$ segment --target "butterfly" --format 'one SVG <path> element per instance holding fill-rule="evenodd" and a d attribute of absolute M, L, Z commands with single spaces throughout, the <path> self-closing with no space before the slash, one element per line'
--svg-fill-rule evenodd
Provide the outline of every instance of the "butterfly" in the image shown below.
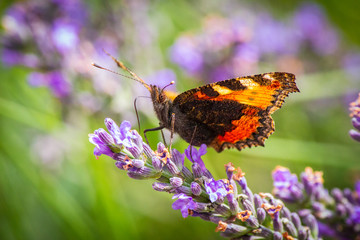
<path fill-rule="evenodd" d="M 217 82 L 209 84 L 189 90 L 177 95 L 167 91 L 155 85 L 149 85 L 146 83 L 122 63 L 110 55 L 119 67 L 127 71 L 139 82 L 149 90 L 155 113 L 159 121 L 159 127 L 151 130 L 159 130 L 165 128 L 177 134 L 187 142 L 194 146 L 199 146 L 203 144 L 213 148 L 218 152 L 228 148 L 236 148 L 240 150 L 246 147 L 259 146 L 264 146 L 264 142 L 275 130 L 273 121 L 271 114 L 281 107 L 289 93 L 295 92 L 299 92 L 295 82 L 295 75 L 290 73 L 282 72 L 272 72 L 249 76 L 240 77 Z"/>

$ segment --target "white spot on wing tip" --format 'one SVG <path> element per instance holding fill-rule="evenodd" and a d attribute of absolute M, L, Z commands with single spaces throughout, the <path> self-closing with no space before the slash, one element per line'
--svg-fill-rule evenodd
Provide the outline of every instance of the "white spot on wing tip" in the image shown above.
<path fill-rule="evenodd" d="M 264 78 L 271 80 L 273 80 L 273 76 L 272 78 L 271 74 L 264 74 L 263 77 Z"/>

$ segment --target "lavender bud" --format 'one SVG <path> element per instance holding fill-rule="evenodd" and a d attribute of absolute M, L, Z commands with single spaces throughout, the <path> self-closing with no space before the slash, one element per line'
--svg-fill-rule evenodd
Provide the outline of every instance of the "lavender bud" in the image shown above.
<path fill-rule="evenodd" d="M 173 186 L 169 185 L 171 184 L 166 183 L 154 182 L 152 185 L 153 189 L 157 191 L 164 192 L 164 191 L 167 192 L 171 190 L 172 188 L 173 190 Z"/>
<path fill-rule="evenodd" d="M 135 145 L 136 144 L 138 146 L 141 151 L 143 151 L 143 143 L 142 138 L 136 130 L 131 130 L 132 135 L 133 135 L 132 139 Z"/>
<path fill-rule="evenodd" d="M 254 196 L 251 190 L 249 189 L 251 188 L 246 187 L 245 190 L 242 191 L 248 196 L 250 202 L 253 202 L 254 198 Z"/>
<path fill-rule="evenodd" d="M 134 158 L 139 158 L 141 154 L 141 150 L 140 149 L 137 145 L 133 144 L 132 146 L 127 148 L 127 150 L 131 153 Z"/>
<path fill-rule="evenodd" d="M 343 194 L 341 190 L 337 188 L 333 188 L 335 189 L 332 189 L 331 194 L 334 198 L 337 203 L 338 203 L 342 202 L 343 198 Z"/>
<path fill-rule="evenodd" d="M 245 210 L 248 210 L 252 212 L 255 212 L 254 206 L 253 206 L 252 202 L 248 201 L 250 200 L 246 198 L 247 199 L 242 198 L 241 201 L 242 205 Z"/>
<path fill-rule="evenodd" d="M 259 223 L 257 218 L 254 217 L 256 216 L 251 215 L 246 221 L 250 226 L 254 228 L 258 228 L 259 227 Z"/>
<path fill-rule="evenodd" d="M 298 232 L 298 239 L 301 240 L 308 240 L 310 236 L 310 229 L 307 227 L 302 227 Z"/>
<path fill-rule="evenodd" d="M 196 182 L 192 182 L 191 185 L 191 191 L 195 196 L 199 196 L 201 194 L 202 190 L 200 185 Z"/>
<path fill-rule="evenodd" d="M 350 131 L 349 129 L 349 134 L 354 140 L 359 141 L 360 141 L 360 133 L 357 131 L 353 129 L 351 129 Z"/>
<path fill-rule="evenodd" d="M 352 123 L 354 127 L 355 128 L 360 131 L 360 117 L 356 118 L 355 116 L 353 119 L 352 117 Z"/>
<path fill-rule="evenodd" d="M 183 193 L 189 196 L 192 194 L 191 189 L 189 187 L 181 186 L 177 188 L 176 187 L 176 192 L 179 193 Z"/>
<path fill-rule="evenodd" d="M 225 164 L 225 168 L 227 176 L 228 181 L 229 180 L 232 180 L 233 174 L 235 173 L 232 173 L 236 170 L 234 166 L 230 161 L 228 164 Z"/>
<path fill-rule="evenodd" d="M 143 179 L 156 178 L 160 176 L 158 172 L 156 172 L 152 169 L 147 167 L 142 167 L 144 168 L 131 168 L 127 171 L 127 175 L 132 178 L 140 180 Z"/>
<path fill-rule="evenodd" d="M 233 179 L 230 179 L 229 182 L 232 188 L 234 196 L 238 196 L 238 189 L 236 183 Z"/>
<path fill-rule="evenodd" d="M 287 207 L 283 206 L 281 210 L 282 217 L 289 219 L 291 219 L 291 213 L 289 209 Z"/>
<path fill-rule="evenodd" d="M 200 213 L 194 212 L 193 216 L 198 216 L 203 220 L 207 221 L 211 221 L 210 218 L 211 214 L 206 212 L 204 213 Z"/>
<path fill-rule="evenodd" d="M 295 226 L 289 219 L 285 218 L 283 218 L 282 221 L 284 225 L 285 230 L 292 236 L 297 237 L 297 231 Z"/>
<path fill-rule="evenodd" d="M 279 212 L 277 212 L 272 216 L 274 216 L 273 219 L 273 226 L 274 230 L 279 232 L 283 232 L 283 225 L 281 220 L 279 216 Z"/>
<path fill-rule="evenodd" d="M 187 181 L 192 181 L 194 179 L 193 175 L 190 170 L 186 167 L 185 166 L 182 168 L 182 172 L 184 176 Z"/>
<path fill-rule="evenodd" d="M 121 153 L 114 153 L 113 157 L 112 158 L 117 161 L 124 161 L 124 160 L 126 156 L 124 153 L 120 152 Z"/>
<path fill-rule="evenodd" d="M 161 142 L 160 141 L 157 145 L 157 152 L 163 152 L 166 148 L 166 146 Z"/>
<path fill-rule="evenodd" d="M 139 159 L 133 159 L 132 161 L 132 165 L 137 168 L 141 168 L 144 167 L 144 161 Z"/>
<path fill-rule="evenodd" d="M 223 216 L 229 216 L 231 215 L 231 211 L 230 211 L 229 207 L 224 204 L 221 204 L 216 207 L 215 208 L 216 213 L 217 213 Z"/>
<path fill-rule="evenodd" d="M 347 214 L 347 215 L 351 215 L 353 213 L 354 209 L 353 205 L 351 203 L 347 202 L 346 202 L 342 205 L 345 207 Z"/>
<path fill-rule="evenodd" d="M 241 235 L 241 233 L 245 233 L 249 231 L 248 230 L 246 227 L 236 224 L 232 223 L 228 223 L 227 226 L 226 230 L 220 234 L 222 236 L 228 238 L 235 237 Z"/>
<path fill-rule="evenodd" d="M 178 176 L 176 175 L 180 174 L 180 172 L 178 168 L 175 164 L 174 162 L 169 159 L 166 164 L 166 166 L 168 170 L 173 176 Z"/>
<path fill-rule="evenodd" d="M 174 149 L 171 150 L 172 159 L 175 164 L 180 171 L 181 171 L 183 166 L 184 166 L 184 158 L 183 154 L 181 154 L 178 150 Z"/>
<path fill-rule="evenodd" d="M 302 209 L 298 211 L 299 216 L 302 218 L 303 218 L 309 215 L 310 213 L 311 215 L 311 211 L 308 209 Z"/>
<path fill-rule="evenodd" d="M 114 145 L 115 143 L 113 137 L 103 129 L 101 128 L 97 130 L 97 133 L 99 137 L 102 141 L 108 145 Z"/>
<path fill-rule="evenodd" d="M 340 216 L 341 217 L 345 217 L 347 213 L 347 210 L 344 205 L 340 203 L 341 204 L 337 204 L 336 207 L 336 214 Z"/>
<path fill-rule="evenodd" d="M 239 207 L 237 199 L 236 200 L 235 195 L 236 194 L 230 193 L 225 197 L 227 197 L 230 209 L 233 215 L 237 213 L 239 211 Z"/>
<path fill-rule="evenodd" d="M 301 227 L 301 221 L 299 215 L 296 213 L 291 213 L 291 219 L 293 223 L 297 230 L 298 229 Z"/>
<path fill-rule="evenodd" d="M 256 236 L 260 236 L 264 238 L 265 239 L 271 239 L 272 235 L 273 237 L 273 232 L 269 229 L 261 226 L 257 229 L 255 229 L 251 232 Z"/>
<path fill-rule="evenodd" d="M 203 172 L 199 164 L 195 162 L 196 163 L 192 164 L 192 168 L 193 174 L 196 180 L 196 178 L 201 178 L 203 174 Z"/>
<path fill-rule="evenodd" d="M 162 163 L 160 159 L 158 158 L 160 157 L 154 156 L 152 158 L 152 164 L 155 170 L 159 172 L 162 168 Z"/>
<path fill-rule="evenodd" d="M 215 214 L 211 214 L 209 218 L 211 222 L 216 223 L 216 224 L 220 221 L 225 221 L 226 219 L 218 214 L 217 213 Z"/>
<path fill-rule="evenodd" d="M 283 238 L 282 234 L 279 232 L 274 232 L 273 236 L 273 240 L 282 240 Z"/>
<path fill-rule="evenodd" d="M 262 208 L 257 208 L 257 218 L 260 224 L 262 224 L 264 221 L 266 217 L 266 211 Z"/>
<path fill-rule="evenodd" d="M 170 179 L 170 184 L 174 187 L 176 188 L 182 186 L 183 182 L 182 178 L 177 177 L 173 177 L 171 178 Z"/>
<path fill-rule="evenodd" d="M 345 188 L 343 191 L 345 198 L 347 198 L 350 203 L 354 204 L 355 202 L 352 192 L 349 188 Z"/>
<path fill-rule="evenodd" d="M 196 207 L 194 210 L 194 211 L 201 212 L 207 212 L 212 211 L 213 207 L 214 206 L 210 203 L 205 203 L 197 202 Z"/>
<path fill-rule="evenodd" d="M 261 207 L 263 203 L 262 199 L 258 194 L 254 194 L 254 202 L 255 208 L 261 208 Z"/>
<path fill-rule="evenodd" d="M 155 154 L 153 150 L 145 143 L 143 143 L 143 151 L 148 159 L 152 159 L 153 156 L 155 156 Z"/>
<path fill-rule="evenodd" d="M 313 236 L 317 236 L 318 232 L 318 226 L 317 222 L 315 218 L 312 214 L 310 214 L 304 218 L 303 221 L 305 225 L 309 227 Z"/>
<path fill-rule="evenodd" d="M 325 208 L 323 204 L 319 202 L 313 202 L 312 207 L 314 212 L 320 212 L 324 210 L 325 210 Z"/>

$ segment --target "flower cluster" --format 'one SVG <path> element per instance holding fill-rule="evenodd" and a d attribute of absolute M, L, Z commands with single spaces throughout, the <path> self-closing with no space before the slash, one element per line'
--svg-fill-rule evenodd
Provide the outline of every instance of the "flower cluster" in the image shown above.
<path fill-rule="evenodd" d="M 246 11 L 237 11 L 234 7 L 226 9 L 223 15 L 232 17 L 224 17 L 211 15 L 205 18 L 201 28 L 198 32 L 187 33 L 180 36 L 170 49 L 170 55 L 172 62 L 178 65 L 193 77 L 213 82 L 222 80 L 236 76 L 255 73 L 261 71 L 257 68 L 262 67 L 262 63 L 269 65 L 269 59 L 276 69 L 299 73 L 304 71 L 309 72 L 320 69 L 325 66 L 319 64 L 321 58 L 335 55 L 341 62 L 325 63 L 330 67 L 336 68 L 343 67 L 349 73 L 356 71 L 359 62 L 360 52 L 343 48 L 340 43 L 338 33 L 330 24 L 321 8 L 314 4 L 307 3 L 302 5 L 294 12 L 293 17 L 282 21 L 274 18 L 266 12 L 255 11 L 246 6 Z M 304 59 L 304 52 L 311 54 L 311 58 Z"/>
<path fill-rule="evenodd" d="M 273 172 L 274 188 L 273 192 L 275 196 L 286 202 L 296 203 L 297 208 L 302 206 L 297 212 L 303 222 L 317 222 L 320 236 L 331 237 L 337 239 L 356 239 L 360 237 L 360 181 L 356 184 L 354 193 L 349 189 L 342 190 L 335 188 L 330 192 L 324 188 L 323 183 L 322 172 L 314 171 L 308 166 L 300 177 L 301 181 L 299 182 L 295 174 L 292 174 L 287 168 L 278 166 Z"/>
<path fill-rule="evenodd" d="M 350 136 L 355 140 L 360 142 L 360 103 L 360 92 L 358 98 L 354 102 L 350 103 L 350 109 L 349 107 L 350 113 L 350 117 L 352 117 L 352 123 L 354 127 L 357 130 L 351 129 L 349 132 Z"/>
<path fill-rule="evenodd" d="M 293 213 L 279 200 L 269 193 L 253 194 L 248 185 L 244 173 L 240 168 L 236 169 L 232 163 L 225 164 L 226 179 L 215 180 L 201 158 L 206 152 L 206 146 L 202 145 L 198 150 L 190 145 L 183 155 L 175 149 L 170 150 L 161 143 L 159 143 L 155 152 L 144 142 L 136 130 L 132 130 L 129 121 L 123 121 L 119 127 L 113 120 L 106 118 L 105 122 L 108 132 L 103 129 L 96 130 L 93 134 L 89 134 L 89 141 L 95 145 L 94 154 L 98 156 L 104 154 L 116 160 L 115 165 L 120 169 L 126 171 L 128 176 L 135 179 L 147 179 L 151 178 L 155 180 L 152 186 L 154 190 L 173 194 L 174 202 L 172 206 L 174 210 L 180 210 L 183 217 L 194 216 L 217 224 L 215 231 L 221 232 L 222 236 L 233 239 L 249 239 L 252 235 L 259 239 L 318 239 L 317 234 L 318 230 L 317 223 L 310 213 L 303 221 L 297 213 Z M 191 170 L 184 165 L 185 156 L 191 163 Z"/>
<path fill-rule="evenodd" d="M 114 95 L 119 86 L 117 82 L 99 74 L 99 71 L 91 71 L 91 61 L 111 61 L 101 49 L 113 52 L 117 51 L 117 46 L 121 43 L 119 37 L 108 31 L 112 22 L 100 29 L 91 21 L 88 6 L 80 0 L 53 0 L 49 1 L 40 0 L 38 1 L 28 1 L 14 4 L 9 7 L 2 18 L 2 26 L 4 30 L 1 39 L 2 46 L 1 53 L 1 62 L 7 66 L 24 66 L 29 69 L 28 82 L 32 87 L 47 87 L 55 97 L 60 99 L 68 104 L 78 105 L 92 111 L 99 111 L 104 103 L 100 96 Z M 94 86 L 93 90 L 86 85 L 91 82 L 83 80 L 91 80 Z"/>

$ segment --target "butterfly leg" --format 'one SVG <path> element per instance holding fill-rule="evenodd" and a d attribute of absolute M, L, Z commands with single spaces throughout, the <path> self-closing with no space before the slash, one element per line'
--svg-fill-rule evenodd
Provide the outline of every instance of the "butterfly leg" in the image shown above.
<path fill-rule="evenodd" d="M 196 124 L 191 138 L 189 145 L 190 143 L 190 157 L 192 158 L 192 142 L 194 138 L 197 128 L 197 126 Z M 192 160 L 194 159 L 190 159 Z"/>
<path fill-rule="evenodd" d="M 174 131 L 175 119 L 175 113 L 172 113 L 171 118 L 171 127 L 170 142 L 169 151 L 171 154 L 171 150 L 173 138 Z"/>
<path fill-rule="evenodd" d="M 139 116 L 137 109 L 137 107 L 136 103 L 138 98 L 136 97 L 134 101 L 134 107 L 136 115 L 138 125 L 139 131 L 140 133 L 141 131 Z"/>
<path fill-rule="evenodd" d="M 152 131 L 156 131 L 161 130 L 165 127 L 164 126 L 160 126 L 158 127 L 149 129 L 145 129 L 143 133 L 144 133 L 144 136 L 148 145 L 149 145 L 149 142 L 146 136 L 146 133 Z"/>

